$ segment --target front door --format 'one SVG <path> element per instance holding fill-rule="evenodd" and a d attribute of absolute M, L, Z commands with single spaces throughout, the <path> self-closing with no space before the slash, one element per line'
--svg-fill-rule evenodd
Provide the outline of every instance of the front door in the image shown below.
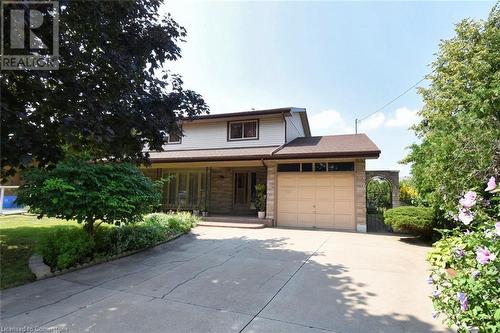
<path fill-rule="evenodd" d="M 234 187 L 233 204 L 234 210 L 243 212 L 248 211 L 254 208 L 252 204 L 255 193 L 256 177 L 256 172 L 234 172 Z"/>

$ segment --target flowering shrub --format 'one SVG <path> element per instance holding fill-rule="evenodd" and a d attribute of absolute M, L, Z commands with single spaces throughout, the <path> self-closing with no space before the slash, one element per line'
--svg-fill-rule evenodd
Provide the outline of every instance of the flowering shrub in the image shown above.
<path fill-rule="evenodd" d="M 457 201 L 456 210 L 448 214 L 456 223 L 456 228 L 449 230 L 441 230 L 443 238 L 434 244 L 433 250 L 429 253 L 428 260 L 431 266 L 431 273 L 427 281 L 435 287 L 431 296 L 435 310 L 433 316 L 443 315 L 449 326 L 455 325 L 459 332 L 500 332 L 500 218 L 500 189 L 497 185 L 494 177 L 491 177 L 482 195 L 472 191 L 468 191 Z"/>

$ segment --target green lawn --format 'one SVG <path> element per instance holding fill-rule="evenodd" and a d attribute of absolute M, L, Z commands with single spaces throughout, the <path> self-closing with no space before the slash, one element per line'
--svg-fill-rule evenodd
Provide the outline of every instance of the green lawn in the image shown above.
<path fill-rule="evenodd" d="M 49 218 L 37 219 L 36 216 L 22 215 L 1 216 L 0 219 L 0 285 L 0 289 L 8 288 L 35 280 L 34 276 L 28 268 L 28 262 L 29 258 L 34 251 L 37 242 L 40 237 L 50 232 L 59 227 L 74 228 L 80 227 L 77 223 L 67 221 L 53 218 Z"/>

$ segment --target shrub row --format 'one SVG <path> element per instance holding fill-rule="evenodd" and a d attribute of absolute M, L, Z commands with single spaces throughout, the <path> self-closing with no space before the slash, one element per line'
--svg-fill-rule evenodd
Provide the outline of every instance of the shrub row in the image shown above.
<path fill-rule="evenodd" d="M 177 234 L 187 232 L 197 223 L 197 217 L 187 213 L 155 213 L 146 216 L 143 222 L 121 226 L 103 227 L 98 230 L 93 238 L 82 229 L 72 229 L 60 228 L 40 240 L 37 247 L 37 251 L 43 258 L 45 263 L 54 270 L 67 268 L 90 261 L 96 258 L 111 256 L 125 252 L 150 247 Z"/>

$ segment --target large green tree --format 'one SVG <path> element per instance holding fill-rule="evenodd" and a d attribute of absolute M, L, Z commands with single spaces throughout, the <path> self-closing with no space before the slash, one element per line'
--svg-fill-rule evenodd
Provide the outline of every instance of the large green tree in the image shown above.
<path fill-rule="evenodd" d="M 405 161 L 412 163 L 412 171 L 418 191 L 432 205 L 443 213 L 456 204 L 456 200 L 466 188 L 482 187 L 489 177 L 499 173 L 500 153 L 500 10 L 497 4 L 492 10 L 486 21 L 464 20 L 455 26 L 456 36 L 441 43 L 436 59 L 432 64 L 432 71 L 428 78 L 431 84 L 426 88 L 421 88 L 419 92 L 423 98 L 424 105 L 420 113 L 422 120 L 414 129 L 421 142 L 412 146 L 410 154 Z"/>
<path fill-rule="evenodd" d="M 39 218 L 44 216 L 61 218 L 68 220 L 75 220 L 79 223 L 83 224 L 84 228 L 90 235 L 94 235 L 97 226 L 103 223 L 119 225 L 141 221 L 144 215 L 153 211 L 159 207 L 160 199 L 160 193 L 155 183 L 148 178 L 136 167 L 128 163 L 98 163 L 86 162 L 70 158 L 70 159 L 58 162 L 54 168 L 46 169 L 32 167 L 23 170 L 23 178 L 24 182 L 19 191 L 17 200 L 20 204 L 29 206 L 30 212 L 37 214 Z"/>
<path fill-rule="evenodd" d="M 2 177 L 15 171 L 11 167 L 20 168 L 36 160 L 39 166 L 55 163 L 64 158 L 67 152 L 75 153 L 84 152 L 96 159 L 127 161 L 142 163 L 148 161 L 148 154 L 143 151 L 144 145 L 159 151 L 165 141 L 165 132 L 178 131 L 177 120 L 181 117 L 192 116 L 208 110 L 201 96 L 190 90 L 184 89 L 180 76 L 170 73 L 165 66 L 168 61 L 176 61 L 181 55 L 180 45 L 187 32 L 168 14 L 162 15 L 160 10 L 161 0 L 112 1 L 78 1 L 60 0 L 60 69 L 49 71 L 6 71 L 2 72 L 1 107 L 1 153 Z"/>

